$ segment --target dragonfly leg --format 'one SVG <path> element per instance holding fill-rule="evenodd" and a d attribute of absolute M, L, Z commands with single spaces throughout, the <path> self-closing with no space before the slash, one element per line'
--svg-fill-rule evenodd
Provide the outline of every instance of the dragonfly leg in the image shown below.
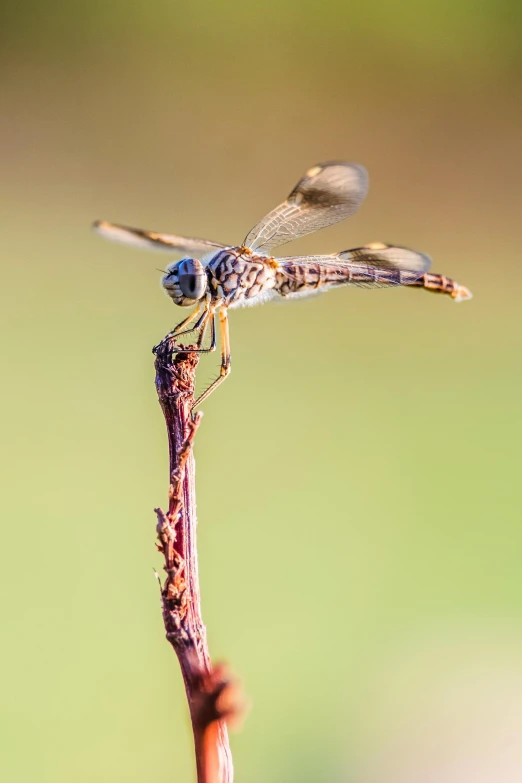
<path fill-rule="evenodd" d="M 200 330 L 197 343 L 197 347 L 191 350 L 198 352 L 205 352 L 215 350 L 215 338 L 214 315 L 215 309 L 211 307 L 209 298 L 205 302 L 198 304 L 197 308 L 185 319 L 166 335 L 160 343 L 153 348 L 153 353 L 157 353 L 157 351 L 175 338 Z M 211 319 L 212 336 L 211 347 L 207 349 L 201 348 L 208 324 L 209 319 Z M 172 351 L 181 351 L 185 348 L 181 346 L 172 346 Z M 197 317 L 197 321 L 187 328 L 183 328 L 192 323 Z"/>
<path fill-rule="evenodd" d="M 176 327 L 173 334 L 174 337 L 179 337 L 199 330 L 203 327 L 202 331 L 204 332 L 206 328 L 206 323 L 208 319 L 210 311 L 210 308 L 208 304 L 205 304 L 202 314 L 194 325 L 188 328 L 178 332 L 179 327 Z M 199 310 L 193 314 L 193 316 L 199 313 Z M 198 343 L 200 342 L 198 337 Z"/>
<path fill-rule="evenodd" d="M 229 374 L 231 369 L 230 350 L 229 332 L 227 310 L 223 306 L 219 311 L 220 336 L 221 340 L 221 361 L 220 374 L 202 394 L 196 400 L 193 407 L 195 407 L 203 402 L 225 379 Z"/>
<path fill-rule="evenodd" d="M 197 346 L 189 349 L 192 352 L 202 353 L 215 351 L 216 345 L 215 314 L 215 309 L 211 306 L 204 315 L 203 324 L 198 337 Z M 210 322 L 211 338 L 209 348 L 202 348 L 203 341 L 209 324 Z"/>
<path fill-rule="evenodd" d="M 163 346 L 173 338 L 181 333 L 185 333 L 193 329 L 182 330 L 205 309 L 206 304 L 199 303 L 196 309 L 163 338 L 161 342 L 152 349 L 153 353 L 155 353 Z"/>

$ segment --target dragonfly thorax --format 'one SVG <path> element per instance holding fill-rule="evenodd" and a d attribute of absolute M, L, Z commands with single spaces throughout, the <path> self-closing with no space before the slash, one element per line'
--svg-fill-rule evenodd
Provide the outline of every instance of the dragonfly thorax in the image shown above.
<path fill-rule="evenodd" d="M 191 306 L 204 297 L 207 290 L 208 281 L 206 272 L 204 267 L 199 260 L 190 258 L 185 258 L 178 262 L 174 262 L 167 267 L 167 272 L 162 280 L 162 284 L 168 294 L 177 305 L 184 306 Z"/>
<path fill-rule="evenodd" d="M 253 304 L 263 300 L 275 286 L 277 263 L 274 259 L 254 253 L 245 247 L 231 247 L 216 253 L 209 262 L 207 268 L 209 290 L 214 301 L 232 307 Z"/>

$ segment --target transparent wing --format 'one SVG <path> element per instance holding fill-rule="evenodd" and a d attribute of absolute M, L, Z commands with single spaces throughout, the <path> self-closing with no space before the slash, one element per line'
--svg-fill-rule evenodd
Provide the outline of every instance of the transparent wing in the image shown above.
<path fill-rule="evenodd" d="M 343 220 L 356 212 L 366 195 L 368 188 L 368 178 L 365 168 L 354 163 L 332 162 L 317 165 L 308 170 L 303 178 L 299 181 L 286 200 L 267 215 L 250 231 L 244 242 L 245 246 L 261 253 L 267 253 L 276 247 L 305 235 Z"/>
<path fill-rule="evenodd" d="M 306 296 L 336 285 L 351 285 L 369 288 L 378 288 L 412 284 L 430 269 L 431 259 L 426 255 L 407 248 L 379 243 L 373 243 L 364 247 L 343 251 L 337 254 L 318 256 L 301 256 L 278 258 L 277 262 L 287 281 L 283 288 L 284 296 Z"/>
<path fill-rule="evenodd" d="M 215 252 L 227 246 L 221 244 L 202 239 L 148 231 L 102 221 L 98 221 L 93 224 L 94 230 L 103 237 L 110 240 L 137 248 L 167 252 L 195 256 Z"/>

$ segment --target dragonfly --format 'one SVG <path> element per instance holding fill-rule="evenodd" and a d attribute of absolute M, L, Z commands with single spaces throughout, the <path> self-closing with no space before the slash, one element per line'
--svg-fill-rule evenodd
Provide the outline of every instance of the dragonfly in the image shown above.
<path fill-rule="evenodd" d="M 287 198 L 252 228 L 240 246 L 226 245 L 204 239 L 155 232 L 102 221 L 94 222 L 94 229 L 105 238 L 138 248 L 164 251 L 182 258 L 169 264 L 162 279 L 163 288 L 177 306 L 194 308 L 190 315 L 179 323 L 154 350 L 167 346 L 174 352 L 184 350 L 206 353 L 216 350 L 216 316 L 219 324 L 221 356 L 220 374 L 195 401 L 194 406 L 201 404 L 229 375 L 231 368 L 228 310 L 236 307 L 260 304 L 272 299 L 294 300 L 342 286 L 352 286 L 372 289 L 409 286 L 447 295 L 457 302 L 472 298 L 469 290 L 446 276 L 429 273 L 431 258 L 425 254 L 404 247 L 377 242 L 360 247 L 326 255 L 274 256 L 273 251 L 284 244 L 348 218 L 358 210 L 368 191 L 368 176 L 364 167 L 355 163 L 333 161 L 314 165 L 300 179 Z M 197 339 L 193 347 L 179 346 L 178 338 L 193 332 Z M 209 344 L 205 348 L 205 336 L 210 331 Z"/>

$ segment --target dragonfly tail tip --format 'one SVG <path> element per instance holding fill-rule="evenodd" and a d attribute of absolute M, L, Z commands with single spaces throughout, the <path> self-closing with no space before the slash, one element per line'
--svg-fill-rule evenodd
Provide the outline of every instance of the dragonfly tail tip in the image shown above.
<path fill-rule="evenodd" d="M 460 302 L 472 299 L 473 296 L 470 290 L 464 286 L 458 285 L 452 294 L 452 297 L 455 302 Z"/>

